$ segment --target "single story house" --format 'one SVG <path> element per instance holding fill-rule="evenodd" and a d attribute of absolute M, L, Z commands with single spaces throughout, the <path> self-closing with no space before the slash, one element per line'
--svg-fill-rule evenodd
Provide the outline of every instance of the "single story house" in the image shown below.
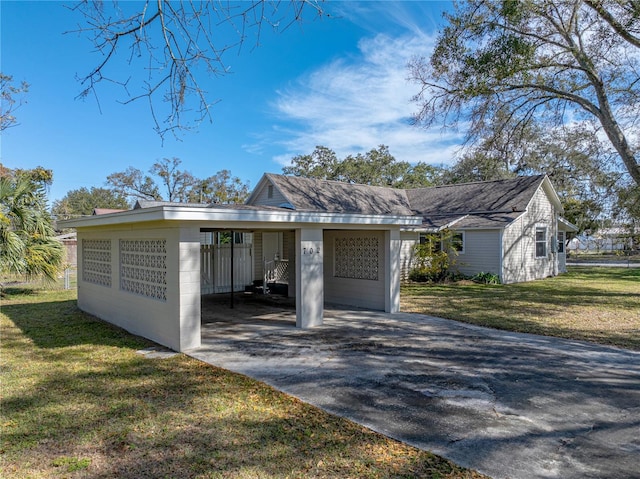
<path fill-rule="evenodd" d="M 564 233 L 574 228 L 561 218 L 562 207 L 547 176 L 443 187 L 405 190 L 269 174 L 264 174 L 245 205 L 212 205 L 140 202 L 132 210 L 64 221 L 64 226 L 78 229 L 78 306 L 85 311 L 180 352 L 200 345 L 201 294 L 243 290 L 249 282 L 265 289 L 277 286 L 296 300 L 296 326 L 306 328 L 322 324 L 325 302 L 392 312 L 399 312 L 401 271 L 410 267 L 412 250 L 422 234 L 450 229 L 462 235 L 459 266 L 469 271 L 480 270 L 499 274 L 503 282 L 525 281 L 557 274 L 564 269 Z"/>
<path fill-rule="evenodd" d="M 482 272 L 497 274 L 504 284 L 529 281 L 559 274 L 566 271 L 566 252 L 567 234 L 576 232 L 577 228 L 562 217 L 563 208 L 554 188 L 546 175 L 538 175 L 509 179 L 406 190 L 411 207 L 422 217 L 422 224 L 417 228 L 405 227 L 400 235 L 403 242 L 402 262 L 405 273 L 412 266 L 413 248 L 420 235 L 438 233 L 448 229 L 453 232 L 455 243 L 454 269 L 466 275 L 473 275 Z"/>

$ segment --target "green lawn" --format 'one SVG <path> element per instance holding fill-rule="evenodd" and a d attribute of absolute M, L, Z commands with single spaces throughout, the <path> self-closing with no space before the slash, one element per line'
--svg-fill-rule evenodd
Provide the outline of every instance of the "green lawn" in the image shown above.
<path fill-rule="evenodd" d="M 602 268 L 581 266 L 570 268 L 569 273 L 543 280 L 511 285 L 482 285 L 467 281 L 443 285 L 414 283 L 403 285 L 401 294 L 403 311 L 422 313 L 495 328 L 591 341 L 640 351 L 640 268 Z"/>
<path fill-rule="evenodd" d="M 2 391 L 0 477 L 7 478 L 145 478 L 225 477 L 252 478 L 357 478 L 372 477 L 481 478 L 478 473 L 460 468 L 437 456 L 410 447 L 323 412 L 251 379 L 178 355 L 170 359 L 148 359 L 135 352 L 151 344 L 81 312 L 76 308 L 75 291 L 50 291 L 13 288 L 5 291 L 0 316 L 2 345 L 0 363 Z M 480 285 L 466 281 L 447 285 L 407 284 L 402 287 L 402 309 L 504 329 L 587 340 L 640 350 L 640 268 L 630 269 L 578 267 L 559 277 L 515 285 Z"/>
<path fill-rule="evenodd" d="M 207 365 L 180 354 L 170 359 L 148 359 L 135 352 L 151 344 L 77 310 L 74 291 L 8 290 L 1 300 L 0 324 L 2 341 L 0 368 L 2 386 L 0 478 L 11 478 L 347 478 L 424 477 L 429 478 L 481 478 L 481 474 L 459 468 L 449 461 L 386 438 L 348 421 L 330 415 L 249 378 Z"/>

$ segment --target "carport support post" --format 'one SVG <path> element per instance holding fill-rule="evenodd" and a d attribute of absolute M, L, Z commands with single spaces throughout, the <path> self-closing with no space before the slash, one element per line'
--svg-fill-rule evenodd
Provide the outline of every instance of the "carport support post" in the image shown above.
<path fill-rule="evenodd" d="M 389 313 L 396 313 L 400 311 L 400 276 L 401 262 L 400 255 L 401 243 L 399 230 L 385 231 L 385 241 L 384 239 L 385 248 L 385 311 Z"/>
<path fill-rule="evenodd" d="M 296 256 L 295 260 L 296 276 L 296 326 L 300 328 L 308 328 L 321 325 L 323 321 L 324 297 L 324 282 L 323 261 L 324 255 L 323 232 L 322 228 L 304 228 L 295 230 Z"/>

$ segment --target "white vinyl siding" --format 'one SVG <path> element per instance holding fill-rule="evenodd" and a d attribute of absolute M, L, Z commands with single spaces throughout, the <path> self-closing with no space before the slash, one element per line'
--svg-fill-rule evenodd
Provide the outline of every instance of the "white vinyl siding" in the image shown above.
<path fill-rule="evenodd" d="M 486 272 L 500 275 L 500 230 L 467 230 L 463 232 L 464 249 L 456 253 L 451 253 L 450 258 L 453 265 L 452 269 L 466 275 L 471 276 L 481 272 Z"/>
<path fill-rule="evenodd" d="M 262 231 L 258 232 L 254 232 L 254 248 L 253 252 L 254 264 L 254 280 L 262 280 L 264 275 L 263 254 L 263 246 Z"/>
<path fill-rule="evenodd" d="M 250 204 L 256 206 L 279 206 L 283 204 L 289 202 L 278 190 L 273 184 L 269 182 L 265 182 L 265 183 Z"/>
<path fill-rule="evenodd" d="M 385 266 L 384 232 L 350 231 L 325 231 L 323 240 L 325 253 L 324 262 L 324 298 L 327 303 L 341 304 L 378 310 L 385 310 Z M 336 277 L 335 273 L 336 269 L 335 263 L 336 259 L 336 240 L 342 240 L 346 238 L 378 238 L 378 271 L 377 280 Z"/>
<path fill-rule="evenodd" d="M 401 279 L 403 281 L 408 280 L 408 276 L 413 266 L 416 245 L 419 241 L 420 234 L 415 232 L 400 232 L 400 239 L 401 246 L 400 257 Z"/>
<path fill-rule="evenodd" d="M 557 233 L 555 221 L 556 213 L 555 209 L 549 200 L 543 188 L 540 188 L 534 195 L 525 213 L 505 229 L 503 236 L 503 249 L 504 253 L 502 282 L 507 283 L 515 283 L 540 279 L 557 274 L 556 255 L 550 247 L 549 238 L 555 238 Z M 546 228 L 546 256 L 536 257 L 536 228 Z"/>

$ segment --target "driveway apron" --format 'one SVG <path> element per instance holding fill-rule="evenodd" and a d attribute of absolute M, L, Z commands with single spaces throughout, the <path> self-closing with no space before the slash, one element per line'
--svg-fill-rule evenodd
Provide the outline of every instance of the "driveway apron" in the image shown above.
<path fill-rule="evenodd" d="M 440 455 L 496 478 L 640 478 L 640 353 L 578 341 L 499 331 L 428 316 L 404 313 L 392 314 L 334 308 L 325 310 L 325 325 L 307 330 L 295 329 L 293 321 L 219 321 L 203 325 L 203 347 L 189 351 L 190 355 L 208 363 L 255 378 L 304 401 L 393 438 Z"/>

